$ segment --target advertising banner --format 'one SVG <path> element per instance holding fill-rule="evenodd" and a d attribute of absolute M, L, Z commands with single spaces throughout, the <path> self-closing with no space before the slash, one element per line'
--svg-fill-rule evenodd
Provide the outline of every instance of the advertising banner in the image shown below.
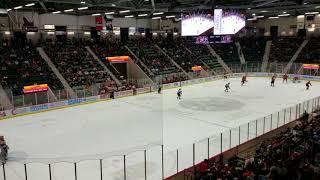
<path fill-rule="evenodd" d="M 143 94 L 149 92 L 150 92 L 151 88 L 150 90 L 150 87 L 146 87 L 142 88 L 137 88 L 136 90 L 137 94 Z"/>
<path fill-rule="evenodd" d="M 116 98 L 128 96 L 132 96 L 133 94 L 133 90 L 129 90 L 125 91 L 115 92 L 115 96 Z"/>
<path fill-rule="evenodd" d="M 319 65 L 315 64 L 303 64 L 303 69 L 316 70 L 320 69 L 319 68 Z"/>
<path fill-rule="evenodd" d="M 113 57 L 108 57 L 106 58 L 109 62 L 114 63 L 125 63 L 129 61 L 129 56 L 117 56 Z"/>
<path fill-rule="evenodd" d="M 48 91 L 48 85 L 46 84 L 40 84 L 40 85 L 24 86 L 23 90 L 24 94 L 39 92 Z"/>

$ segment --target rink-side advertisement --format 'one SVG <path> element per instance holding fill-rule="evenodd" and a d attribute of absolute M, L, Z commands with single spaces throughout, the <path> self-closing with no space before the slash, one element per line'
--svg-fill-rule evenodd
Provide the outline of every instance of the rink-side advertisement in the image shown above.
<path fill-rule="evenodd" d="M 100 96 L 95 96 L 83 98 L 78 98 L 69 100 L 61 101 L 26 107 L 16 108 L 4 111 L 0 111 L 0 119 L 21 114 L 25 114 L 44 111 L 51 109 L 60 108 L 90 102 L 94 102 L 105 99 L 109 99 L 109 96 L 99 95 Z M 196 84 L 211 81 L 217 80 L 222 78 L 222 76 L 212 76 L 206 78 L 194 79 L 185 81 L 166 84 L 163 85 L 163 89 L 179 87 L 182 86 Z M 256 77 L 266 77 L 271 76 L 275 73 L 234 73 L 231 77 L 241 77 L 246 74 L 246 75 Z M 299 77 L 299 78 L 303 79 L 320 81 L 320 76 L 298 75 L 292 74 L 288 74 L 289 78 Z M 123 97 L 132 96 L 133 94 L 133 90 L 126 90 L 128 91 L 116 92 L 115 94 L 115 98 L 119 98 Z M 142 94 L 147 93 L 156 89 L 157 88 L 151 87 L 146 87 L 142 88 L 137 88 L 137 94 Z M 278 73 L 276 75 L 280 76 L 284 74 Z"/>
<path fill-rule="evenodd" d="M 84 103 L 93 102 L 97 101 L 101 99 L 100 96 L 91 96 L 93 97 L 80 98 L 62 101 L 37 105 L 26 107 L 16 108 L 8 110 L 2 111 L 0 111 L 0 118 L 22 114 L 26 114 L 41 111 L 45 111 L 45 110 L 58 108 L 65 107 L 72 105 Z"/>

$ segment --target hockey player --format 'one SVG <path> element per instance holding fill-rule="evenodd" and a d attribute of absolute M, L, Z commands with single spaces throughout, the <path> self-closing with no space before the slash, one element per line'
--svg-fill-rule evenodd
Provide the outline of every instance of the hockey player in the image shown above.
<path fill-rule="evenodd" d="M 306 90 L 309 90 L 309 87 L 312 86 L 311 82 L 309 80 L 306 84 Z"/>
<path fill-rule="evenodd" d="M 293 83 L 298 83 L 299 77 L 295 76 L 293 79 Z"/>
<path fill-rule="evenodd" d="M 182 90 L 180 88 L 177 93 L 177 99 L 179 99 L 180 101 L 182 94 Z"/>
<path fill-rule="evenodd" d="M 286 75 L 285 73 L 283 76 L 283 84 L 284 82 L 287 83 L 288 77 L 287 73 Z"/>
<path fill-rule="evenodd" d="M 225 86 L 225 92 L 229 92 L 230 86 L 230 82 L 228 82 Z"/>
<path fill-rule="evenodd" d="M 271 87 L 274 87 L 276 76 L 277 75 L 273 75 L 271 79 Z"/>
<path fill-rule="evenodd" d="M 132 86 L 133 94 L 133 95 L 137 95 L 137 90 L 135 86 L 135 85 Z"/>
<path fill-rule="evenodd" d="M 8 152 L 9 148 L 6 143 L 5 138 L 4 140 L 4 136 L 0 136 L 0 163 L 6 163 L 7 157 Z"/>
<path fill-rule="evenodd" d="M 247 76 L 245 74 L 242 78 L 241 82 L 241 86 L 242 86 L 248 81 L 246 80 Z"/>
<path fill-rule="evenodd" d="M 160 85 L 158 88 L 158 94 L 161 94 L 162 88 Z"/>

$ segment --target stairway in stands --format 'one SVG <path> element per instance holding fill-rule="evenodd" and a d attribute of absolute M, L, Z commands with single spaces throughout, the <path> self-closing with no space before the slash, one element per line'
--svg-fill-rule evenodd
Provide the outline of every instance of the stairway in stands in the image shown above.
<path fill-rule="evenodd" d="M 218 63 L 217 57 L 212 56 L 206 45 L 198 44 L 196 44 L 192 41 L 187 41 L 186 39 L 185 46 L 185 47 L 189 49 L 194 55 L 197 59 L 197 60 L 201 61 L 207 65 L 208 65 L 210 69 L 215 71 L 223 69 L 223 68 L 219 62 Z"/>
<path fill-rule="evenodd" d="M 155 75 L 163 75 L 167 74 L 178 73 L 182 71 L 176 66 L 161 52 L 155 47 L 153 43 L 148 41 L 143 40 L 132 40 L 127 43 L 127 45 L 132 51 Z"/>

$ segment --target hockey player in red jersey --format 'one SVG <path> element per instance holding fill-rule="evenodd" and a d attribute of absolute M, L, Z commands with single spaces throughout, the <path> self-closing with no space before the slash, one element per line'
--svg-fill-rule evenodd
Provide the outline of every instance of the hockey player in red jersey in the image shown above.
<path fill-rule="evenodd" d="M 283 76 L 283 84 L 284 82 L 287 83 L 288 77 L 287 73 L 286 75 L 285 73 Z"/>
<path fill-rule="evenodd" d="M 242 78 L 241 83 L 242 87 L 247 81 L 247 76 L 245 74 Z"/>

